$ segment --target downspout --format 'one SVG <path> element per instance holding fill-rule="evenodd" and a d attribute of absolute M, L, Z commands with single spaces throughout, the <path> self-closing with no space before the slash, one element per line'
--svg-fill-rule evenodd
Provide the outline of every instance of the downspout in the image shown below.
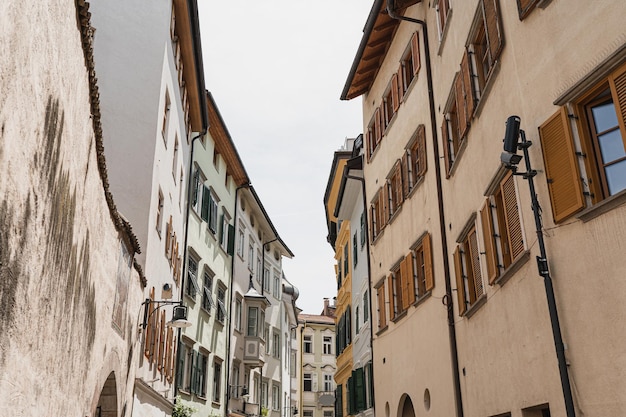
<path fill-rule="evenodd" d="M 231 393 L 230 392 L 230 386 L 229 382 L 230 374 L 231 355 L 230 348 L 231 339 L 233 334 L 231 313 L 228 316 L 229 323 L 228 327 L 229 331 L 226 342 L 226 350 L 227 354 L 226 361 L 226 388 L 227 386 L 226 395 L 226 405 L 224 411 L 224 417 L 228 417 L 228 410 Z M 230 294 L 229 295 L 229 305 L 232 313 L 233 290 L 235 271 L 235 249 L 233 244 L 233 253 L 231 256 L 231 273 L 229 285 Z M 240 189 L 249 187 L 250 183 L 248 182 L 237 187 L 235 191 L 234 224 L 234 230 L 233 243 L 236 237 L 237 224 L 238 218 L 237 219 L 238 209 L 238 194 Z M 238 385 L 236 389 L 239 389 Z"/>
<path fill-rule="evenodd" d="M 306 321 L 307 320 L 303 321 L 303 325 L 300 329 L 300 340 L 299 344 L 300 356 L 300 364 L 297 368 L 300 373 L 298 380 L 299 380 L 299 408 L 300 406 L 299 412 L 300 416 L 304 416 L 303 391 L 303 334 L 306 327 Z"/>
<path fill-rule="evenodd" d="M 442 252 L 444 267 L 444 276 L 446 293 L 445 298 L 445 303 L 447 310 L 448 328 L 454 384 L 455 404 L 458 417 L 464 417 L 461 389 L 456 334 L 455 329 L 449 259 L 447 240 L 445 215 L 444 210 L 442 184 L 438 143 L 432 74 L 427 25 L 425 21 L 402 16 L 398 15 L 393 8 L 394 4 L 394 0 L 387 0 L 387 11 L 390 17 L 397 20 L 402 20 L 418 24 L 422 27 L 422 31 L 424 40 L 424 52 L 426 63 L 426 70 L 433 145 L 435 163 L 434 163 L 436 179 L 437 195 L 440 224 L 440 230 L 442 246 Z"/>
<path fill-rule="evenodd" d="M 365 229 L 365 239 L 367 246 L 366 252 L 367 256 L 368 306 L 369 323 L 370 331 L 369 344 L 371 356 L 370 361 L 372 362 L 371 367 L 371 379 L 370 383 L 372 406 L 375 410 L 375 404 L 374 400 L 375 396 L 374 371 L 373 360 L 374 355 L 373 350 L 373 326 L 372 303 L 371 267 L 369 233 L 369 228 L 366 225 Z M 363 208 L 365 225 L 369 224 L 368 216 L 366 192 L 365 179 L 361 177 L 346 174 L 344 170 L 344 176 L 348 179 L 353 179 L 361 182 L 362 192 Z"/>

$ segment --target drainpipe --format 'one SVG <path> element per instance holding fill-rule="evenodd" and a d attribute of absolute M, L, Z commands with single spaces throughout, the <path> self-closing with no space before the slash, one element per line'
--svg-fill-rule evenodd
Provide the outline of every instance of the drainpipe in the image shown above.
<path fill-rule="evenodd" d="M 463 409 L 459 369 L 457 344 L 454 319 L 452 289 L 451 288 L 450 270 L 447 240 L 445 216 L 444 210 L 442 184 L 438 143 L 432 74 L 427 25 L 425 21 L 402 16 L 398 15 L 394 9 L 394 0 L 387 0 L 387 12 L 391 18 L 418 24 L 422 27 L 422 31 L 424 40 L 424 51 L 426 63 L 426 70 L 428 89 L 434 156 L 435 161 L 434 166 L 435 168 L 441 239 L 442 245 L 442 252 L 444 267 L 444 276 L 446 292 L 445 299 L 445 304 L 447 308 L 448 327 L 453 371 L 455 402 L 457 417 L 463 417 Z"/>
<path fill-rule="evenodd" d="M 228 410 L 230 398 L 230 386 L 229 382 L 230 374 L 231 355 L 230 348 L 231 339 L 233 334 L 232 321 L 231 314 L 228 314 L 228 318 L 229 326 L 228 324 L 229 332 L 227 335 L 226 346 L 227 357 L 226 358 L 226 374 L 225 386 L 227 387 L 226 394 L 226 405 L 224 409 L 224 417 L 228 417 Z M 229 285 L 229 305 L 232 314 L 233 291 L 235 271 L 235 248 L 233 245 L 233 253 L 231 256 L 231 273 Z M 238 204 L 238 194 L 240 189 L 249 187 L 250 183 L 248 182 L 237 187 L 235 191 L 235 202 L 233 222 L 234 226 L 234 230 L 233 243 L 236 239 Z M 245 405 L 243 410 L 245 413 Z M 236 389 L 239 389 L 238 385 Z"/>

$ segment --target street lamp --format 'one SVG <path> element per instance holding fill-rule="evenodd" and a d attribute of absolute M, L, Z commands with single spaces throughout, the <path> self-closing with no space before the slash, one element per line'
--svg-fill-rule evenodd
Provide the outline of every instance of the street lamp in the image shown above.
<path fill-rule="evenodd" d="M 193 324 L 187 320 L 187 306 L 182 305 L 182 301 L 158 300 L 152 300 L 148 297 L 142 304 L 144 307 L 144 316 L 141 328 L 146 329 L 150 317 L 160 308 L 165 305 L 174 305 L 172 315 L 172 320 L 166 323 L 166 326 L 177 328 L 184 328 L 189 327 Z"/>
<path fill-rule="evenodd" d="M 532 145 L 531 141 L 526 140 L 525 131 L 520 129 L 520 117 L 511 115 L 507 120 L 504 140 L 504 151 L 501 155 L 501 161 L 507 169 L 511 170 L 514 175 L 522 176 L 522 178 L 528 180 L 540 253 L 536 258 L 539 275 L 543 277 L 556 352 L 567 417 L 575 417 L 574 404 L 569 379 L 564 345 L 562 339 L 553 286 L 549 271 L 546 251 L 543 236 L 541 220 L 541 211 L 535 190 L 533 179 L 538 172 L 531 168 L 528 149 Z M 517 165 L 521 162 L 522 156 L 517 154 L 517 150 L 522 150 L 525 162 L 526 172 L 517 172 Z"/>

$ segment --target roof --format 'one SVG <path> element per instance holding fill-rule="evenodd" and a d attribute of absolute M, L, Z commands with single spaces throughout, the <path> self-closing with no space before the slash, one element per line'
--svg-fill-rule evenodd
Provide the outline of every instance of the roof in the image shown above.
<path fill-rule="evenodd" d="M 369 91 L 401 21 L 391 18 L 387 12 L 387 0 L 375 0 L 363 31 L 363 36 L 346 82 L 341 96 L 341 100 L 351 100 Z M 389 2 L 394 5 L 394 11 L 399 12 L 410 6 L 421 2 L 421 0 L 393 0 Z"/>
<path fill-rule="evenodd" d="M 251 184 L 247 189 L 254 198 L 257 205 L 261 211 L 275 237 L 274 239 L 264 243 L 269 243 L 274 241 L 274 240 L 278 242 L 284 250 L 283 253 L 284 256 L 288 256 L 290 258 L 294 257 L 294 255 L 284 242 L 283 242 L 264 207 L 256 191 Z"/>
<path fill-rule="evenodd" d="M 317 324 L 326 324 L 335 325 L 335 321 L 333 317 L 319 315 L 303 314 L 299 314 L 298 319 L 299 323 L 303 323 L 310 324 L 312 323 Z"/>

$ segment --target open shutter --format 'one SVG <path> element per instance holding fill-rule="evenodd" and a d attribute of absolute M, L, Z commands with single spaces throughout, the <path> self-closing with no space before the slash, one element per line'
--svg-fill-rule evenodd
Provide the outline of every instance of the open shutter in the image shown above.
<path fill-rule="evenodd" d="M 552 207 L 552 211 L 555 223 L 560 222 L 580 210 L 585 206 L 573 139 L 566 109 L 564 106 L 539 127 L 544 163 Z"/>
<path fill-rule="evenodd" d="M 624 146 L 626 149 L 626 64 L 621 67 L 609 76 L 609 82 L 612 94 L 615 102 L 617 115 L 618 115 L 618 121 Z"/>
<path fill-rule="evenodd" d="M 482 0 L 484 13 L 487 40 L 491 59 L 490 66 L 493 67 L 494 63 L 498 59 L 503 47 L 503 34 L 500 16 L 499 5 L 499 0 Z"/>
<path fill-rule="evenodd" d="M 228 227 L 228 241 L 227 250 L 229 255 L 233 256 L 234 254 L 235 233 L 234 226 L 229 224 Z"/>
<path fill-rule="evenodd" d="M 395 303 L 394 296 L 393 279 L 391 273 L 387 278 L 387 283 L 389 295 L 389 310 L 390 320 L 393 320 L 395 317 Z"/>
<path fill-rule="evenodd" d="M 465 106 L 465 126 L 469 128 L 475 107 L 475 97 L 472 79 L 471 68 L 470 63 L 469 54 L 466 49 L 461 62 L 461 73 L 463 85 L 464 98 Z M 464 134 L 460 135 L 464 137 Z"/>
<path fill-rule="evenodd" d="M 356 396 L 356 411 L 358 412 L 363 410 L 366 408 L 365 399 L 365 388 L 366 390 L 365 383 L 364 372 L 363 368 L 359 368 L 354 371 L 355 386 Z"/>
<path fill-rule="evenodd" d="M 385 288 L 383 283 L 381 287 L 377 288 L 378 310 L 379 318 L 379 330 L 385 327 L 387 323 L 386 322 L 385 296 Z"/>
<path fill-rule="evenodd" d="M 407 307 L 412 304 L 416 301 L 416 289 L 414 276 L 413 265 L 413 252 L 411 251 L 406 255 L 405 260 L 405 271 L 407 283 L 408 297 L 408 302 Z"/>
<path fill-rule="evenodd" d="M 427 234 L 423 239 L 422 245 L 423 249 L 424 264 L 425 284 L 425 290 L 430 291 L 435 287 L 432 260 L 431 235 Z"/>
<path fill-rule="evenodd" d="M 396 72 L 392 77 L 391 82 L 392 103 L 394 112 L 396 112 L 399 108 L 400 102 L 399 104 L 398 83 L 398 76 Z"/>
<path fill-rule="evenodd" d="M 490 285 L 494 283 L 498 275 L 497 259 L 497 255 L 495 246 L 494 233 L 493 218 L 491 214 L 491 206 L 488 198 L 486 202 L 480 211 L 482 228 L 485 246 L 484 245 L 487 267 L 487 271 L 488 281 Z"/>
<path fill-rule="evenodd" d="M 468 129 L 467 122 L 465 99 L 465 95 L 463 81 L 463 67 L 461 72 L 457 73 L 454 84 L 456 105 L 456 114 L 457 118 L 459 133 L 459 142 L 464 137 Z"/>
<path fill-rule="evenodd" d="M 417 173 L 417 177 L 423 177 L 425 174 L 427 169 L 426 142 L 425 127 L 422 123 L 418 128 L 417 136 L 418 146 L 418 156 L 417 154 L 418 159 L 419 169 Z"/>
<path fill-rule="evenodd" d="M 195 207 L 197 203 L 198 197 L 198 191 L 199 175 L 199 170 L 195 170 L 193 177 L 192 186 L 192 206 Z"/>
<path fill-rule="evenodd" d="M 409 306 L 409 286 L 410 280 L 408 275 L 406 265 L 410 259 L 407 255 L 402 261 L 401 260 L 399 274 L 400 272 L 401 302 L 402 310 L 406 310 Z"/>
<path fill-rule="evenodd" d="M 506 227 L 508 231 L 508 243 L 511 250 L 511 261 L 513 261 L 519 257 L 524 251 L 524 246 L 522 230 L 515 189 L 514 178 L 510 172 L 509 175 L 501 184 L 502 196 L 505 207 L 505 211 Z"/>
<path fill-rule="evenodd" d="M 477 237 L 476 230 L 474 229 L 468 236 L 468 241 L 469 253 L 466 253 L 469 257 L 471 264 L 473 275 L 474 292 L 470 291 L 470 303 L 472 304 L 482 295 L 484 291 L 483 289 L 482 276 L 480 264 L 480 260 L 477 242 Z"/>
<path fill-rule="evenodd" d="M 517 0 L 519 19 L 522 20 L 533 10 L 535 5 L 537 2 L 537 0 Z"/>
<path fill-rule="evenodd" d="M 403 198 L 407 197 L 410 190 L 409 189 L 411 170 L 412 170 L 410 153 L 405 150 L 402 159 L 401 163 L 402 177 L 402 182 Z"/>
<path fill-rule="evenodd" d="M 421 64 L 420 62 L 419 39 L 418 32 L 415 32 L 411 39 L 411 55 L 414 73 L 414 75 L 417 75 L 420 69 Z"/>
<path fill-rule="evenodd" d="M 450 138 L 449 139 L 448 121 L 444 116 L 442 123 L 441 129 L 442 133 L 442 139 L 444 159 L 445 166 L 446 178 L 449 178 L 451 165 L 449 148 L 450 142 L 449 144 Z"/>
<path fill-rule="evenodd" d="M 205 186 L 203 186 L 202 198 L 201 213 L 201 217 L 203 220 L 208 222 L 209 217 L 210 195 L 209 189 Z"/>
<path fill-rule="evenodd" d="M 463 279 L 463 274 L 461 260 L 461 255 L 458 245 L 454 253 L 454 260 L 456 281 L 458 302 L 459 311 L 459 315 L 462 316 L 466 311 L 467 307 L 465 301 L 465 289 Z"/>
<path fill-rule="evenodd" d="M 381 107 L 377 108 L 374 115 L 375 119 L 375 130 L 374 135 L 375 133 L 374 142 L 374 149 L 376 149 L 378 145 L 382 138 L 382 116 Z"/>
<path fill-rule="evenodd" d="M 403 71 L 403 67 L 401 63 L 397 72 L 397 86 L 398 102 L 399 104 L 402 100 L 404 96 L 404 84 Z"/>

